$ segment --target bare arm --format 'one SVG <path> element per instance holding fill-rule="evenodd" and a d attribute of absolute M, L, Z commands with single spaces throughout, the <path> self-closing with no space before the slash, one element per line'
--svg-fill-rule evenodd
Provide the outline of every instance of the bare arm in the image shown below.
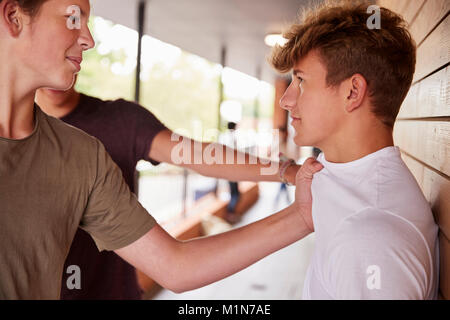
<path fill-rule="evenodd" d="M 302 186 L 296 194 L 296 201 L 292 205 L 281 211 L 266 218 L 235 230 L 209 237 L 199 238 L 187 241 L 179 241 L 173 238 L 159 226 L 156 226 L 145 235 L 133 243 L 115 251 L 120 256 L 163 286 L 175 292 L 181 292 L 194 289 L 222 279 L 243 269 L 270 254 L 310 234 L 313 230 L 311 214 L 311 196 L 310 189 L 313 173 L 321 169 L 311 166 L 312 161 L 308 160 L 297 175 L 297 182 L 301 182 Z"/>
<path fill-rule="evenodd" d="M 311 231 L 294 207 L 290 206 L 278 213 L 244 227 L 214 236 L 194 239 L 187 241 L 179 241 L 173 238 L 159 226 L 156 226 L 145 235 L 127 247 L 116 250 L 117 254 L 163 286 L 175 292 L 182 292 L 198 288 L 222 279 L 243 269 L 272 253 L 308 235 Z"/>
<path fill-rule="evenodd" d="M 266 159 L 257 158 L 250 155 L 227 147 L 216 143 L 200 143 L 182 136 L 183 141 L 190 150 L 188 155 L 183 162 L 179 163 L 174 155 L 179 156 L 181 147 L 180 140 L 172 141 L 172 132 L 169 130 L 163 130 L 154 139 L 148 156 L 156 161 L 179 165 L 195 171 L 205 176 L 225 179 L 233 181 L 274 181 L 281 182 L 278 174 L 279 166 L 279 162 L 270 162 Z M 289 182 L 294 183 L 296 174 L 300 166 L 290 166 L 286 171 L 285 176 Z M 210 156 L 219 161 L 212 163 L 205 158 Z"/>

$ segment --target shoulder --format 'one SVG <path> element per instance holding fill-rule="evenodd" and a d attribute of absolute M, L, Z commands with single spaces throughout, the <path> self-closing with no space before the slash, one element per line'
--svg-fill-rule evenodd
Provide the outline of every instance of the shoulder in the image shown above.
<path fill-rule="evenodd" d="M 161 123 L 158 119 L 153 113 L 143 106 L 135 102 L 122 99 L 116 99 L 118 100 L 102 101 L 101 110 L 114 117 L 119 117 L 128 124 L 133 123 L 142 123 L 147 124 L 150 122 L 155 125 Z"/>
<path fill-rule="evenodd" d="M 98 139 L 79 129 L 62 121 L 62 120 L 50 116 L 39 110 L 40 116 L 39 120 L 42 134 L 46 136 L 46 140 L 60 150 L 61 154 L 66 156 L 68 160 L 74 159 L 74 157 L 79 160 L 96 158 L 101 143 Z"/>
<path fill-rule="evenodd" d="M 66 142 L 70 142 L 71 145 L 79 141 L 82 143 L 87 143 L 88 145 L 95 144 L 97 139 L 88 134 L 80 129 L 66 123 L 61 120 L 54 117 L 48 115 L 41 111 L 40 121 L 44 122 L 42 124 L 43 129 L 46 134 L 50 134 L 51 133 L 55 134 Z M 70 139 L 71 140 L 65 140 Z"/>
<path fill-rule="evenodd" d="M 86 111 L 93 112 L 93 111 L 98 112 L 109 114 L 116 112 L 124 112 L 129 113 L 135 111 L 147 110 L 144 107 L 134 102 L 123 99 L 109 100 L 104 100 L 97 97 L 87 95 L 80 93 L 80 100 L 79 104 L 85 107 Z"/>
<path fill-rule="evenodd" d="M 350 298 L 377 298 L 398 299 L 409 298 L 422 299 L 426 297 L 428 289 L 431 285 L 433 274 L 433 263 L 428 245 L 420 231 L 408 220 L 386 211 L 369 207 L 343 220 L 337 228 L 332 241 L 326 251 L 329 280 L 332 284 L 337 297 Z M 369 283 L 371 274 L 377 274 L 382 281 L 379 287 L 371 288 Z"/>
<path fill-rule="evenodd" d="M 107 108 L 122 111 L 126 111 L 127 113 L 134 112 L 149 112 L 146 108 L 139 104 L 135 102 L 126 100 L 124 99 L 116 99 L 118 100 L 113 100 L 103 101 L 101 100 L 103 103 L 104 108 Z"/>
<path fill-rule="evenodd" d="M 378 186 L 380 193 L 384 200 L 389 199 L 391 203 L 392 201 L 403 202 L 403 206 L 410 208 L 412 203 L 417 204 L 426 202 L 425 198 L 421 196 L 422 192 L 415 178 L 401 157 L 399 153 L 394 153 L 389 156 L 383 157 L 377 160 L 377 165 L 374 171 L 376 173 Z"/>
<path fill-rule="evenodd" d="M 388 237 L 400 241 L 407 239 L 425 243 L 423 238 L 420 232 L 412 222 L 403 217 L 382 209 L 371 207 L 367 207 L 354 214 L 347 217 L 341 221 L 336 230 L 336 236 L 345 240 L 349 237 L 356 238 L 363 240 L 367 239 L 385 242 Z"/>

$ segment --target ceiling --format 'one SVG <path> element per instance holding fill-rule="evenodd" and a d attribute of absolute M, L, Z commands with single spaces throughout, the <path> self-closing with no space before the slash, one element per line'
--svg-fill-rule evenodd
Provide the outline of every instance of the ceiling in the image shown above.
<path fill-rule="evenodd" d="M 264 44 L 264 38 L 267 33 L 280 32 L 291 22 L 295 20 L 300 9 L 309 3 L 316 3 L 322 0 L 176 0 L 147 0 L 145 27 L 146 34 L 217 63 L 221 63 L 222 46 L 226 47 L 226 60 L 225 65 L 253 76 L 258 76 L 258 68 L 260 68 L 260 78 L 271 83 L 276 75 L 267 62 L 267 57 L 270 53 L 270 48 Z M 137 16 L 139 0 L 91 0 L 93 14 L 137 30 Z"/>

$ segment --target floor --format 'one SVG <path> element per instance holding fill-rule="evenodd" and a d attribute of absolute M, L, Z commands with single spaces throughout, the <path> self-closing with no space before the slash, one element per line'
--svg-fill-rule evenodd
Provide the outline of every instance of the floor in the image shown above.
<path fill-rule="evenodd" d="M 179 294 L 163 289 L 147 298 L 158 300 L 190 300 L 210 299 L 215 300 L 229 300 L 233 299 L 240 300 L 247 299 L 262 300 L 266 299 L 275 300 L 281 299 L 290 300 L 301 299 L 304 279 L 314 246 L 314 233 L 307 237 L 263 259 L 244 270 L 227 278 L 202 288 Z M 256 204 L 245 214 L 241 222 L 234 226 L 238 227 L 247 224 L 265 217 L 269 214 L 276 212 L 288 205 L 288 200 L 285 192 L 277 201 L 276 197 L 280 187 L 279 183 L 260 183 L 260 197 Z M 294 187 L 287 187 L 290 199 L 294 198 Z"/>

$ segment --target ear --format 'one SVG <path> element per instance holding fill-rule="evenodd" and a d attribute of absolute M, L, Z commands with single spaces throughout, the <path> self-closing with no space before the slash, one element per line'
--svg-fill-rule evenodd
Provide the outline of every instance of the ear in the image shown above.
<path fill-rule="evenodd" d="M 22 30 L 23 26 L 23 20 L 24 16 L 23 12 L 17 2 L 13 0 L 4 0 L 0 2 L 0 23 L 11 36 L 16 37 L 19 35 Z"/>
<path fill-rule="evenodd" d="M 364 77 L 360 74 L 355 74 L 346 80 L 348 85 L 345 87 L 346 92 L 343 93 L 346 95 L 346 111 L 350 113 L 351 112 L 361 106 L 367 91 L 367 83 Z"/>

